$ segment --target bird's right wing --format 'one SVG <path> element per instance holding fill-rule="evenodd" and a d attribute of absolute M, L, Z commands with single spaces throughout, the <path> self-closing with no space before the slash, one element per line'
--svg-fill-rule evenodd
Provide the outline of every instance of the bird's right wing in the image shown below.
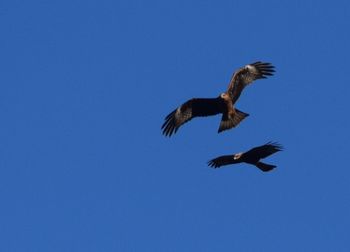
<path fill-rule="evenodd" d="M 222 113 L 222 109 L 221 100 L 217 98 L 194 98 L 189 100 L 183 104 L 166 116 L 165 121 L 161 128 L 165 136 L 170 136 L 175 133 L 176 133 L 180 126 L 189 121 L 195 117 L 200 117 L 214 115 Z"/>
<path fill-rule="evenodd" d="M 231 164 L 235 163 L 234 160 L 233 155 L 227 155 L 223 156 L 220 156 L 211 160 L 208 162 L 208 166 L 209 166 L 216 169 L 222 166 Z"/>

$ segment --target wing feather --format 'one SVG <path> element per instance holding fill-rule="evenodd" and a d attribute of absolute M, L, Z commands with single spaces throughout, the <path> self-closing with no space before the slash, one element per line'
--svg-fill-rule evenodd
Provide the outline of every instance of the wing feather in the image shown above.
<path fill-rule="evenodd" d="M 223 155 L 225 156 L 220 156 L 211 160 L 208 162 L 208 166 L 209 166 L 216 169 L 222 166 L 231 164 L 235 163 L 235 160 L 233 159 L 233 155 Z"/>
<path fill-rule="evenodd" d="M 264 79 L 268 77 L 266 76 L 272 76 L 275 71 L 274 66 L 269 63 L 267 63 L 258 61 L 251 64 L 249 64 L 241 68 L 234 73 L 229 84 L 227 93 L 231 96 L 234 105 L 240 96 L 241 93 L 245 87 L 254 81 L 258 79 Z"/>
<path fill-rule="evenodd" d="M 161 128 L 165 136 L 170 136 L 177 132 L 181 125 L 189 121 L 195 117 L 201 117 L 219 114 L 222 113 L 222 105 L 220 99 L 216 98 L 194 98 L 189 100 L 173 111 L 165 117 L 165 121 Z"/>
<path fill-rule="evenodd" d="M 247 157 L 255 157 L 259 159 L 262 159 L 267 157 L 279 151 L 281 151 L 283 150 L 283 146 L 275 142 L 269 142 L 265 144 L 264 145 L 253 148 L 243 154 Z"/>

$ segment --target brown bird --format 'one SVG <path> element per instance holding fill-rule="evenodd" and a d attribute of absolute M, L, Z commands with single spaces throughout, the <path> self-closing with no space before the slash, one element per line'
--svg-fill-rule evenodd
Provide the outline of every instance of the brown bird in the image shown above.
<path fill-rule="evenodd" d="M 244 88 L 255 80 L 267 78 L 267 76 L 272 76 L 274 72 L 274 66 L 269 63 L 264 63 L 259 61 L 248 65 L 247 65 L 237 70 L 233 75 L 229 84 L 227 91 L 214 98 L 194 98 L 187 101 L 166 116 L 165 121 L 162 126 L 163 134 L 170 137 L 172 134 L 176 133 L 180 126 L 196 117 L 202 117 L 222 114 L 220 125 L 218 131 L 218 133 L 232 128 L 238 125 L 245 117 L 249 116 L 249 114 L 243 112 L 234 107 L 234 105 L 240 96 Z"/>
<path fill-rule="evenodd" d="M 269 156 L 279 151 L 283 150 L 283 148 L 280 144 L 276 143 L 269 142 L 267 144 L 253 148 L 247 152 L 243 152 L 231 155 L 221 156 L 211 160 L 208 162 L 208 166 L 215 168 L 218 168 L 222 166 L 233 164 L 242 163 L 242 162 L 254 165 L 258 168 L 264 172 L 270 171 L 276 167 L 275 165 L 265 164 L 267 163 L 260 162 L 260 160 Z"/>

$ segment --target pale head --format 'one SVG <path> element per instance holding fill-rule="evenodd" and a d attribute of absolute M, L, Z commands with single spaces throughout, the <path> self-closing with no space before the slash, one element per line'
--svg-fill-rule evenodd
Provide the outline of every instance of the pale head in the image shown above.
<path fill-rule="evenodd" d="M 228 94 L 226 93 L 222 93 L 221 92 L 220 97 L 225 100 L 229 98 Z"/>
<path fill-rule="evenodd" d="M 235 154 L 234 153 L 233 159 L 236 160 L 237 160 L 242 156 L 243 152 Z"/>

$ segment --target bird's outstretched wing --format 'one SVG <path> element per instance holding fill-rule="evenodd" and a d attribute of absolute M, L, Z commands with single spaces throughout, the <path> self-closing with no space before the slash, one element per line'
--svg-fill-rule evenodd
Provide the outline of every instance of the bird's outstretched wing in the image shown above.
<path fill-rule="evenodd" d="M 253 148 L 243 154 L 247 157 L 257 157 L 258 159 L 262 159 L 267 157 L 279 151 L 283 151 L 283 147 L 279 144 L 274 142 L 269 142 L 265 144 L 264 145 Z"/>
<path fill-rule="evenodd" d="M 201 117 L 219 114 L 222 113 L 222 107 L 221 100 L 217 98 L 194 98 L 189 100 L 176 109 L 166 116 L 165 121 L 161 128 L 165 136 L 170 136 L 175 133 L 176 133 L 180 126 L 189 121 L 195 117 Z"/>
<path fill-rule="evenodd" d="M 254 63 L 245 66 L 237 70 L 233 75 L 230 81 L 227 92 L 230 96 L 233 102 L 233 104 L 235 104 L 244 88 L 249 84 L 258 79 L 263 79 L 268 77 L 266 76 L 272 76 L 275 71 L 274 66 L 269 63 L 262 62 L 259 61 Z"/>
<path fill-rule="evenodd" d="M 208 162 L 208 166 L 209 166 L 215 169 L 225 165 L 227 165 L 235 163 L 235 161 L 233 155 L 223 155 L 225 156 L 220 156 L 211 160 Z"/>

